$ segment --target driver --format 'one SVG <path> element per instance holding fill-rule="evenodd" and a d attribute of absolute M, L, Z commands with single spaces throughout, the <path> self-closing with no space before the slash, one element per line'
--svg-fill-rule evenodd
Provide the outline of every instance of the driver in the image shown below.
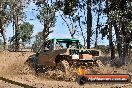
<path fill-rule="evenodd" d="M 57 41 L 56 46 L 57 51 L 59 49 L 63 49 L 63 48 Z"/>
<path fill-rule="evenodd" d="M 69 43 L 68 44 L 67 42 L 66 47 L 69 48 Z"/>

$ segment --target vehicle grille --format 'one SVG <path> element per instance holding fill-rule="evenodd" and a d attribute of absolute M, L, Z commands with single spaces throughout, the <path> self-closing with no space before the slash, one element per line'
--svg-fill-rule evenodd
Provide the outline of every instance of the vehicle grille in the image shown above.
<path fill-rule="evenodd" d="M 79 50 L 77 50 L 73 49 L 69 51 L 70 53 L 70 55 L 79 55 Z"/>

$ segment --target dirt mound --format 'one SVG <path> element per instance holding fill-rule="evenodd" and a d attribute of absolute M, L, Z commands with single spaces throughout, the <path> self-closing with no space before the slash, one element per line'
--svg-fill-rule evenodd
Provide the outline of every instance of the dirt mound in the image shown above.
<path fill-rule="evenodd" d="M 1 75 L 8 74 L 17 74 L 20 73 L 18 74 L 23 73 L 19 71 L 25 70 L 22 68 L 25 68 L 24 63 L 26 61 L 27 57 L 28 57 L 34 53 L 30 52 L 15 52 L 3 51 L 5 52 L 0 52 L 0 60 L 1 58 L 0 63 L 1 69 L 0 67 L 1 74 L 0 72 Z"/>

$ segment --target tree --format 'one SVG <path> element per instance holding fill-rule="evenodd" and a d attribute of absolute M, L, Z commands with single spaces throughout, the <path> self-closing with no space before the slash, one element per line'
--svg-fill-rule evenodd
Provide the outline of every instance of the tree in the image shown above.
<path fill-rule="evenodd" d="M 0 3 L 0 32 L 3 38 L 4 42 L 4 50 L 6 47 L 6 40 L 5 31 L 5 27 L 4 29 L 5 24 L 8 24 L 10 22 L 11 18 L 9 13 L 7 9 L 6 11 L 7 7 L 7 4 L 9 4 L 5 1 L 1 0 Z"/>
<path fill-rule="evenodd" d="M 70 17 L 69 16 L 70 21 L 65 20 L 68 19 L 63 15 L 65 14 L 61 14 L 61 18 L 63 19 L 67 26 L 69 30 L 71 37 L 72 38 L 76 38 L 74 36 L 77 30 L 76 28 L 75 30 L 75 25 L 76 21 L 75 23 L 74 18 L 73 19 Z"/>
<path fill-rule="evenodd" d="M 49 34 L 53 32 L 54 31 L 50 29 L 55 26 L 56 19 L 55 14 L 55 10 L 54 5 L 51 4 L 51 6 L 47 3 L 44 2 L 43 4 L 39 4 L 41 5 L 41 9 L 39 11 L 39 15 L 38 13 L 37 17 L 43 25 L 43 41 L 45 41 Z"/>
<path fill-rule="evenodd" d="M 120 60 L 122 65 L 126 64 L 127 62 L 128 56 L 127 58 L 128 54 L 128 49 L 129 45 L 132 40 L 131 37 L 132 39 L 131 33 L 132 35 L 132 31 L 131 28 L 127 27 L 129 26 L 130 23 L 131 25 L 132 15 L 131 17 L 132 13 L 130 10 L 131 7 L 132 9 L 132 6 L 128 3 L 131 3 L 131 1 L 127 0 L 122 0 L 118 2 L 118 0 L 112 1 L 114 0 L 111 0 L 111 4 L 109 8 L 110 10 L 110 14 L 109 14 L 112 20 L 112 24 L 113 23 L 116 35 L 117 47 L 117 48 L 119 55 Z"/>
<path fill-rule="evenodd" d="M 75 38 L 75 36 L 74 36 L 76 32 L 77 27 L 76 22 L 78 21 L 77 17 L 79 16 L 75 14 L 77 11 L 78 6 L 79 4 L 79 0 L 57 0 L 54 2 L 55 10 L 59 12 L 62 19 L 68 28 L 69 32 L 70 32 L 71 38 Z"/>
<path fill-rule="evenodd" d="M 14 45 L 14 41 L 16 41 L 16 38 L 17 38 L 17 42 L 18 42 L 18 44 L 20 44 L 20 40 L 22 40 L 23 43 L 26 43 L 29 42 L 32 37 L 31 37 L 33 32 L 33 28 L 34 26 L 28 22 L 24 22 L 23 24 L 20 25 L 18 29 L 17 33 L 16 33 L 17 35 L 15 35 L 10 39 L 10 43 L 13 42 L 13 45 Z M 18 45 L 18 46 L 20 46 Z"/>
<path fill-rule="evenodd" d="M 0 3 L 0 18 L 1 16 L 0 23 L 0 33 L 2 34 L 4 41 L 4 45 L 6 45 L 5 30 L 3 27 L 8 24 L 13 23 L 13 30 L 15 26 L 15 32 L 16 30 L 15 34 L 16 36 L 15 40 L 16 39 L 15 43 L 16 47 L 15 45 L 16 51 L 19 47 L 17 46 L 19 45 L 17 37 L 17 33 L 16 35 L 18 28 L 19 24 L 19 20 L 23 21 L 21 20 L 25 17 L 24 14 L 23 9 L 25 6 L 24 2 L 28 2 L 25 0 L 8 0 L 4 1 L 6 0 L 1 0 Z"/>
<path fill-rule="evenodd" d="M 32 46 L 33 52 L 37 53 L 43 43 L 43 33 L 42 32 L 38 32 L 36 36 L 35 34 L 35 40 Z"/>
<path fill-rule="evenodd" d="M 92 4 L 92 0 L 87 0 L 87 48 L 90 49 L 91 40 L 92 26 L 92 10 L 91 12 Z"/>
<path fill-rule="evenodd" d="M 24 1 L 19 0 L 15 0 L 10 2 L 11 3 L 10 6 L 12 14 L 12 19 L 13 17 L 12 22 L 13 20 L 13 27 L 14 25 L 13 29 L 15 26 L 15 42 L 14 40 L 15 47 L 15 51 L 19 50 L 19 40 L 18 35 L 20 34 L 17 34 L 19 29 L 19 23 L 20 19 L 22 21 L 24 20 L 22 20 L 25 16 L 23 11 L 25 3 L 24 5 L 23 3 Z"/>
<path fill-rule="evenodd" d="M 116 36 L 117 48 L 121 64 L 123 65 L 126 64 L 128 53 L 128 47 L 130 43 L 132 40 L 131 41 L 132 35 L 131 37 L 132 33 L 131 27 L 128 26 L 130 26 L 132 17 L 131 16 L 132 14 L 130 8 L 132 8 L 132 6 L 128 3 L 131 3 L 131 1 L 127 0 L 106 0 L 106 9 L 104 11 L 107 15 L 108 19 L 107 24 L 105 27 L 105 29 L 108 29 L 109 26 L 109 30 L 105 30 L 101 33 L 103 33 L 103 36 L 108 34 L 109 32 L 109 37 L 111 52 L 111 57 L 115 56 L 114 55 L 113 51 L 114 51 L 112 35 L 114 33 L 110 32 L 112 31 L 112 25 L 114 28 L 115 34 Z"/>
<path fill-rule="evenodd" d="M 86 38 L 85 38 L 81 23 L 83 23 L 84 23 L 84 21 L 82 22 L 82 19 L 80 19 L 84 17 L 82 15 L 83 11 L 85 11 L 85 7 L 86 3 L 85 5 L 85 0 L 80 1 L 78 0 L 63 0 L 65 1 L 60 0 L 56 2 L 55 3 L 56 7 L 59 12 L 62 19 L 65 23 L 68 28 L 69 32 L 70 32 L 71 38 L 77 38 L 74 36 L 81 36 L 79 35 L 83 36 L 84 44 L 85 46 L 85 42 Z M 81 29 L 80 31 L 78 30 Z M 85 14 L 85 12 L 83 13 Z M 79 33 L 80 32 L 82 33 Z"/>
<path fill-rule="evenodd" d="M 33 29 L 34 25 L 33 25 L 28 22 L 24 22 L 24 23 L 20 25 L 18 32 L 19 35 L 18 35 L 21 40 L 22 38 L 22 42 L 26 42 L 30 41 L 33 31 Z"/>
<path fill-rule="evenodd" d="M 103 1 L 101 0 L 93 0 L 93 4 L 96 5 L 98 5 L 97 9 L 96 7 L 97 18 L 96 31 L 95 29 L 96 34 L 95 41 L 95 46 L 94 44 L 95 48 L 97 48 L 98 44 L 98 36 L 100 28 L 99 21 L 100 23 L 100 18 L 102 11 L 101 12 L 102 7 L 101 6 Z"/>

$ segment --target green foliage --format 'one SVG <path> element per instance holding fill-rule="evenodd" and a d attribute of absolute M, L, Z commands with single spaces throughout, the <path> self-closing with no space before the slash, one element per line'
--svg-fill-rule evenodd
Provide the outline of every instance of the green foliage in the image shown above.
<path fill-rule="evenodd" d="M 52 2 L 51 4 L 47 3 L 44 1 L 37 1 L 36 4 L 38 7 L 41 7 L 38 14 L 37 15 L 38 20 L 43 24 L 43 40 L 45 40 L 51 32 L 54 32 L 50 29 L 55 26 L 56 20 L 55 11 L 56 13 L 55 6 Z"/>
<path fill-rule="evenodd" d="M 63 13 L 66 15 L 71 15 L 75 14 L 76 10 L 77 11 L 76 7 L 77 8 L 79 4 L 79 0 L 64 0 L 64 8 Z"/>
<path fill-rule="evenodd" d="M 118 50 L 118 52 L 127 52 L 122 47 L 129 45 L 132 40 L 132 14 L 131 7 L 132 9 L 132 4 L 131 0 L 49 0 L 25 0 L 27 1 L 34 1 L 39 8 L 39 12 L 37 15 L 37 17 L 44 26 L 44 28 L 43 32 L 37 33 L 39 34 L 35 36 L 35 43 L 34 41 L 35 50 L 38 50 L 35 48 L 40 47 L 43 41 L 43 37 L 46 36 L 46 39 L 48 35 L 54 31 L 49 30 L 51 29 L 50 28 L 55 26 L 56 20 L 56 14 L 54 14 L 58 11 L 63 13 L 64 19 L 65 20 L 70 19 L 66 22 L 70 25 L 69 28 L 72 29 L 71 34 L 73 34 L 78 31 L 80 31 L 76 29 L 80 27 L 82 33 L 80 34 L 85 37 L 85 32 L 83 35 L 84 30 L 82 30 L 91 26 L 87 26 L 89 21 L 92 22 L 90 15 L 87 15 L 93 12 L 97 13 L 100 12 L 104 17 L 104 14 L 107 18 L 108 19 L 105 25 L 101 23 L 98 24 L 98 27 L 102 28 L 99 30 L 102 36 L 102 40 L 105 36 L 109 36 L 110 34 L 110 30 L 115 31 L 116 40 L 115 41 L 119 44 L 120 48 L 116 50 Z M 2 7 L 1 9 L 0 7 L 0 19 L 2 20 L 1 25 L 4 26 L 5 24 L 9 24 L 12 22 L 14 23 L 13 28 L 15 25 L 15 29 L 17 29 L 19 27 L 18 31 L 16 31 L 17 36 L 15 36 L 13 36 L 13 40 L 14 39 L 17 37 L 18 37 L 18 42 L 21 38 L 23 42 L 26 42 L 30 40 L 33 32 L 33 25 L 29 24 L 31 23 L 26 22 L 20 25 L 20 27 L 18 23 L 23 20 L 26 16 L 23 10 L 26 4 L 22 3 L 26 1 L 24 0 L 1 0 L 0 3 Z M 112 49 L 110 49 L 106 46 L 102 45 L 100 45 L 99 44 L 98 49 L 101 49 L 102 52 L 107 53 Z M 113 24 L 112 25 L 112 29 L 110 29 L 110 27 L 109 23 Z M 101 6 L 100 11 L 98 7 L 98 6 L 100 4 Z M 90 28 L 89 31 L 94 31 L 95 31 Z M 90 8 L 90 10 L 88 14 L 88 12 L 88 8 Z M 89 36 L 89 38 L 88 39 L 84 39 L 86 40 L 90 39 L 91 36 Z M 0 39 L 0 44 L 1 46 L 2 42 Z M 114 36 L 114 33 L 111 33 L 112 36 Z M 92 33 L 90 32 L 89 35 L 92 35 Z M 18 17 L 19 19 L 17 20 L 16 18 Z M 88 1 L 91 1 L 89 4 Z M 92 8 L 95 6 L 95 9 Z M 111 42 L 113 41 L 111 38 Z M 92 25 L 91 22 L 90 25 Z M 89 40 L 91 41 L 93 39 Z M 91 6 L 89 5 L 92 4 Z M 99 19 L 101 18 L 100 16 Z M 101 1 L 101 5 L 100 3 Z M 74 22 L 74 26 L 73 24 Z M 75 25 L 75 29 L 74 27 Z"/>
<path fill-rule="evenodd" d="M 23 22 L 25 23 L 21 24 L 16 34 L 16 35 L 18 39 L 19 42 L 20 40 L 21 39 L 23 43 L 27 43 L 30 42 L 30 41 L 32 37 L 33 29 L 34 25 L 33 25 L 28 22 Z M 9 42 L 12 43 L 14 41 L 15 41 L 16 38 L 15 35 L 14 36 L 9 38 Z"/>
<path fill-rule="evenodd" d="M 47 4 L 43 5 L 42 5 L 41 10 L 39 10 L 39 15 L 38 13 L 37 17 L 40 21 L 42 23 L 47 23 L 49 27 L 54 27 L 55 25 L 56 19 L 55 15 L 55 11 L 54 6 L 50 6 Z"/>
<path fill-rule="evenodd" d="M 20 18 L 18 19 L 22 20 L 24 17 L 24 20 L 26 16 L 24 12 L 23 11 L 24 7 L 25 9 L 26 4 L 24 4 L 24 2 L 28 2 L 29 1 L 19 0 L 1 0 L 0 2 L 2 6 L 1 10 L 0 11 L 0 17 L 3 21 L 3 24 L 6 24 L 8 26 L 12 21 L 13 23 L 13 19 L 12 19 L 14 14 L 14 16 L 19 16 Z"/>
<path fill-rule="evenodd" d="M 99 45 L 98 44 L 97 49 L 100 49 L 102 53 L 107 54 L 110 52 L 110 48 L 107 46 L 103 45 Z"/>
<path fill-rule="evenodd" d="M 30 41 L 33 31 L 33 28 L 34 26 L 28 22 L 24 22 L 26 23 L 21 24 L 18 31 L 18 35 L 21 40 L 22 38 L 22 42 L 26 42 Z"/>
<path fill-rule="evenodd" d="M 38 32 L 36 36 L 35 34 L 35 40 L 32 46 L 34 52 L 37 52 L 42 44 L 43 44 L 43 33 L 42 32 Z"/>
<path fill-rule="evenodd" d="M 106 36 L 108 35 L 108 25 L 104 25 L 106 26 L 102 27 L 100 32 L 102 35 L 102 39 Z"/>
<path fill-rule="evenodd" d="M 3 8 L 0 9 L 0 19 L 2 19 L 3 23 L 2 21 L 3 25 L 8 24 L 11 22 L 11 15 L 9 10 L 7 10 L 8 3 L 4 2 L 6 1 L 1 1 L 1 4 Z"/>

